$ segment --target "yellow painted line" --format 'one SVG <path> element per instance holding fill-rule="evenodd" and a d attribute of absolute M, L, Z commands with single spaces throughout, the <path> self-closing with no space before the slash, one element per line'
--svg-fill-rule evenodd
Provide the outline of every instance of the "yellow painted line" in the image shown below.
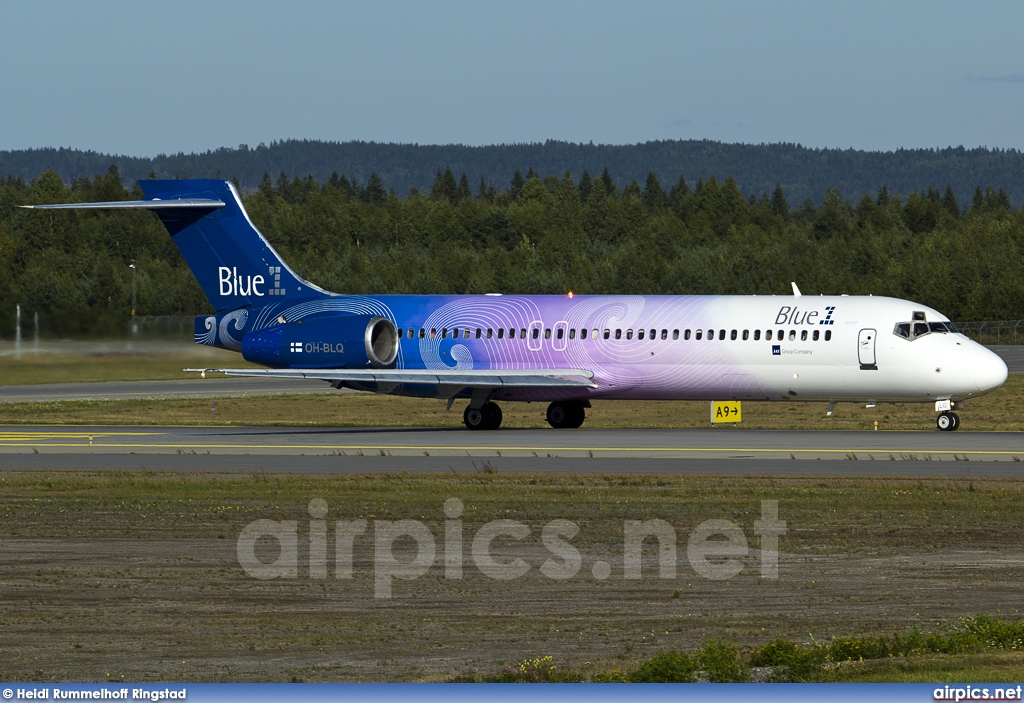
<path fill-rule="evenodd" d="M 19 432 L 0 432 L 0 439 L 12 437 L 35 436 L 60 437 L 83 437 L 91 435 L 96 437 L 105 436 L 146 436 L 164 434 L 164 432 L 94 432 L 84 431 L 68 432 L 46 431 L 40 432 L 23 431 Z"/>
<path fill-rule="evenodd" d="M 793 448 L 705 447 L 539 447 L 517 446 L 456 446 L 434 445 L 327 445 L 292 444 L 279 445 L 265 444 L 208 444 L 176 442 L 157 444 L 131 443 L 102 443 L 99 447 L 119 448 L 246 449 L 250 450 L 273 449 L 368 450 L 446 451 L 559 452 L 644 452 L 665 453 L 672 452 L 693 453 L 697 452 L 787 454 L 857 454 L 864 456 L 871 454 L 898 454 L 917 455 L 924 454 L 959 455 L 1024 456 L 1024 451 L 957 449 L 839 449 Z M 82 447 L 80 443 L 7 443 L 2 446 Z"/>

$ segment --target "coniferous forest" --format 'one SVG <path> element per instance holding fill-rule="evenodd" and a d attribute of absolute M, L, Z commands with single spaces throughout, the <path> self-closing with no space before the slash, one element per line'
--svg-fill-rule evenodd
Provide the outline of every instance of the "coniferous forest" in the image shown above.
<path fill-rule="evenodd" d="M 431 186 L 399 197 L 373 172 L 365 181 L 333 173 L 325 179 L 265 175 L 244 199 L 251 218 L 297 272 L 329 290 L 345 293 L 514 293 L 791 294 L 790 281 L 797 281 L 804 294 L 874 294 L 907 298 L 935 307 L 955 320 L 1024 319 L 1024 209 L 1014 209 L 1005 189 L 979 183 L 969 198 L 959 198 L 952 187 L 931 187 L 899 196 L 884 185 L 872 193 L 844 193 L 830 186 L 819 204 L 808 198 L 794 203 L 782 185 L 747 197 L 732 177 L 677 178 L 664 184 L 653 172 L 622 187 L 607 169 L 593 173 L 510 173 L 506 182 L 477 181 L 449 168 L 436 171 Z M 132 261 L 137 265 L 138 315 L 203 314 L 210 307 L 158 219 L 148 212 L 30 211 L 16 207 L 22 204 L 140 199 L 138 186 L 125 187 L 115 165 L 104 176 L 78 177 L 69 186 L 52 170 L 30 181 L 10 177 L 0 183 L 0 338 L 13 336 L 15 303 L 28 315 L 38 311 L 44 335 L 124 334 L 131 311 Z"/>

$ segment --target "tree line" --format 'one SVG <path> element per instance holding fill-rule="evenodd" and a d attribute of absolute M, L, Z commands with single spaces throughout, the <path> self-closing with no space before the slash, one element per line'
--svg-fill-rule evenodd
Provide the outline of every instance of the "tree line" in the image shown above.
<path fill-rule="evenodd" d="M 372 173 L 366 180 L 334 173 L 324 180 L 264 174 L 244 202 L 254 222 L 296 271 L 316 284 L 341 293 L 486 293 L 789 294 L 794 280 L 805 294 L 873 294 L 906 298 L 930 305 L 957 320 L 1024 319 L 1024 209 L 1014 209 L 1005 189 L 978 185 L 962 203 L 952 187 L 931 187 L 901 196 L 884 187 L 848 200 L 837 187 L 828 188 L 822 203 L 792 201 L 781 183 L 758 195 L 745 196 L 734 179 L 709 176 L 692 181 L 680 174 L 666 184 L 654 171 L 621 187 L 609 170 L 550 173 L 516 170 L 503 186 L 446 168 L 436 170 L 430 187 L 400 197 Z M 38 311 L 45 334 L 124 333 L 131 313 L 132 261 L 135 266 L 139 315 L 203 314 L 211 308 L 157 217 L 142 211 L 27 211 L 16 206 L 31 203 L 100 201 L 141 198 L 139 187 L 124 188 L 116 166 L 102 175 L 66 183 L 52 170 L 29 182 L 16 177 L 0 181 L 0 337 L 13 335 L 15 303 L 28 315 Z"/>
<path fill-rule="evenodd" d="M 745 196 L 769 192 L 780 182 L 791 203 L 802 203 L 808 196 L 821 205 L 830 186 L 852 197 L 865 192 L 875 194 L 882 185 L 904 197 L 933 185 L 951 185 L 958 199 L 969 200 L 977 183 L 1004 188 L 1014 205 L 1024 205 L 1024 153 L 1017 150 L 953 147 L 938 149 L 902 149 L 890 152 L 810 148 L 797 144 L 729 144 L 705 140 L 666 140 L 627 145 L 583 144 L 549 140 L 542 143 L 479 146 L 398 144 L 351 141 L 342 143 L 304 140 L 287 140 L 252 146 L 225 147 L 200 153 L 163 154 L 153 157 L 111 155 L 68 148 L 0 151 L 0 178 L 15 177 L 30 180 L 52 168 L 67 184 L 80 177 L 101 175 L 114 163 L 128 182 L 154 175 L 159 178 L 210 177 L 235 178 L 246 194 L 257 188 L 264 172 L 309 175 L 322 184 L 337 170 L 365 184 L 375 172 L 385 188 L 405 197 L 414 188 L 424 192 L 431 187 L 437 169 L 451 168 L 456 175 L 465 172 L 474 187 L 481 178 L 499 189 L 507 189 L 509 176 L 518 168 L 525 174 L 530 167 L 540 174 L 598 173 L 606 166 L 620 189 L 634 180 L 643 183 L 648 172 L 654 172 L 664 183 L 674 182 L 680 173 L 688 174 L 691 190 L 699 177 L 732 175 Z"/>

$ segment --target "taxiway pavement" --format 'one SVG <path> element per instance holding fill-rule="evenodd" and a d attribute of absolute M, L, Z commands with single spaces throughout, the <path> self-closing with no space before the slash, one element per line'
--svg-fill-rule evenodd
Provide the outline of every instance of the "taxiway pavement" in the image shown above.
<path fill-rule="evenodd" d="M 309 473 L 355 473 L 372 471 L 541 472 L 891 476 L 1024 476 L 1024 437 L 1017 433 L 956 432 L 788 431 L 721 428 L 703 430 L 505 429 L 492 432 L 472 432 L 462 429 L 401 428 L 177 427 L 144 426 L 102 427 L 58 426 L 0 426 L 0 469 L 49 469 L 114 470 L 137 469 L 188 471 L 279 471 Z"/>

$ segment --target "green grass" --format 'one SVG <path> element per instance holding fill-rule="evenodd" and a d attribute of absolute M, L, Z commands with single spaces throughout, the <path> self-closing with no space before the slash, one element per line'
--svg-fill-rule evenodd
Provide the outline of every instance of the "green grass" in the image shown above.
<path fill-rule="evenodd" d="M 906 632 L 880 636 L 842 636 L 827 642 L 803 644 L 782 639 L 744 650 L 723 638 L 710 639 L 694 651 L 661 650 L 651 658 L 635 662 L 629 667 L 603 668 L 599 665 L 577 670 L 557 666 L 552 656 L 540 657 L 494 673 L 461 673 L 448 680 L 468 682 L 559 682 L 649 683 L 738 682 L 758 681 L 777 682 L 868 682 L 879 683 L 948 682 L 1018 683 L 1024 670 L 1024 622 L 1003 620 L 982 615 L 963 619 L 937 633 Z"/>
<path fill-rule="evenodd" d="M 33 354 L 25 351 L 20 358 L 9 356 L 0 359 L 0 385 L 29 385 L 53 383 L 154 380 L 178 380 L 189 377 L 181 372 L 184 367 L 211 367 L 229 364 L 233 367 L 251 367 L 235 353 L 212 349 L 204 349 L 202 354 L 184 352 L 171 354 Z"/>

